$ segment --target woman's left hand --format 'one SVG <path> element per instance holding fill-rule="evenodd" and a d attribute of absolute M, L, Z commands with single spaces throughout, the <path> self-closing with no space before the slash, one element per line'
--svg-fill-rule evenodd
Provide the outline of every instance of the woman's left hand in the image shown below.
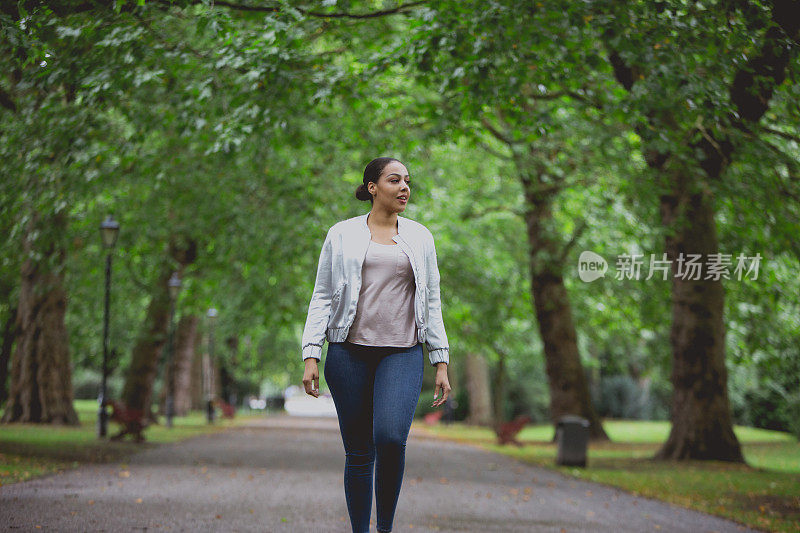
<path fill-rule="evenodd" d="M 437 407 L 443 404 L 447 399 L 451 390 L 447 374 L 447 363 L 441 362 L 443 363 L 437 363 L 437 371 L 435 380 L 434 397 L 434 401 L 431 406 L 433 407 Z M 440 389 L 441 391 L 441 396 L 437 399 Z"/>

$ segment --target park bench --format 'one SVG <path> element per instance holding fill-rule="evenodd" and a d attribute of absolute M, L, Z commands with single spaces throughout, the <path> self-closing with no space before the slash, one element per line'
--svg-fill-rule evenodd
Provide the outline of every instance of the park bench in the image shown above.
<path fill-rule="evenodd" d="M 121 429 L 119 433 L 111 437 L 111 440 L 122 440 L 126 434 L 133 436 L 136 442 L 142 442 L 145 440 L 142 432 L 147 425 L 144 419 L 144 411 L 141 409 L 130 409 L 122 402 L 115 400 L 109 400 L 106 404 L 111 406 L 112 410 L 110 419 L 120 425 Z"/>
<path fill-rule="evenodd" d="M 516 439 L 516 435 L 523 429 L 524 425 L 531 421 L 530 415 L 519 415 L 514 420 L 505 422 L 495 425 L 494 429 L 498 439 L 498 444 L 504 445 L 510 443 L 519 446 L 523 444 Z"/>

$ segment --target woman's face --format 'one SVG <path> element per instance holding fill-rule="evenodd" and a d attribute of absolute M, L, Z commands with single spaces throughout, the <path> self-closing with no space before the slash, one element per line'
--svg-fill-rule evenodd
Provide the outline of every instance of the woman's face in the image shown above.
<path fill-rule="evenodd" d="M 368 186 L 370 192 L 374 198 L 373 207 L 377 207 L 382 208 L 389 212 L 403 212 L 410 197 L 410 177 L 406 168 L 403 164 L 396 161 L 391 161 L 383 170 L 376 184 L 371 181 Z"/>

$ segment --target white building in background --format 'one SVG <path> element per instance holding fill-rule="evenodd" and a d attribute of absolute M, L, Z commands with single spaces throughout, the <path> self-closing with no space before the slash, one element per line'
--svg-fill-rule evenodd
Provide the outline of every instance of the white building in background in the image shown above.
<path fill-rule="evenodd" d="M 334 403 L 329 393 L 323 393 L 317 398 L 306 394 L 304 390 L 296 385 L 291 385 L 284 390 L 284 407 L 286 412 L 293 416 L 324 417 L 337 417 Z"/>

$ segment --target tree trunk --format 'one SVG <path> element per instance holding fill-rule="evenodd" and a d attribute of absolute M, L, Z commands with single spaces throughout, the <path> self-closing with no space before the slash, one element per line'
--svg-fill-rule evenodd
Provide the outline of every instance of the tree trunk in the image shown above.
<path fill-rule="evenodd" d="M 17 306 L 11 308 L 8 318 L 3 327 L 2 345 L 0 347 L 0 405 L 8 399 L 8 390 L 7 386 L 9 371 L 9 365 L 14 344 L 15 339 L 17 335 L 16 327 L 17 315 Z"/>
<path fill-rule="evenodd" d="M 496 426 L 506 421 L 504 405 L 505 393 L 505 354 L 497 351 L 498 359 L 493 378 L 492 397 L 492 404 L 494 424 Z"/>
<path fill-rule="evenodd" d="M 197 352 L 200 340 L 199 325 L 199 318 L 195 315 L 188 315 L 181 318 L 178 324 L 176 335 L 175 370 L 174 368 L 175 384 L 174 403 L 177 416 L 185 416 L 192 409 L 192 400 L 191 396 L 193 381 L 192 369 L 195 360 L 199 359 Z"/>
<path fill-rule="evenodd" d="M 230 336 L 226 338 L 225 343 L 227 357 L 220 359 L 220 375 L 221 397 L 224 401 L 235 406 L 238 400 L 237 395 L 237 383 L 235 377 L 235 370 L 237 363 L 239 340 L 237 336 Z"/>
<path fill-rule="evenodd" d="M 578 415 L 588 420 L 590 425 L 590 439 L 609 440 L 594 408 L 577 346 L 577 336 L 572 316 L 570 303 L 562 274 L 567 248 L 550 229 L 552 194 L 542 193 L 544 180 L 523 179 L 526 193 L 526 219 L 529 242 L 532 298 L 540 334 L 543 343 L 550 394 L 550 414 L 554 427 L 563 415 Z"/>
<path fill-rule="evenodd" d="M 590 439 L 608 439 L 591 401 L 588 385 L 578 351 L 575 329 L 572 319 L 570 306 L 562 278 L 545 275 L 534 275 L 532 281 L 532 292 L 540 334 L 543 340 L 550 394 L 550 411 L 551 419 L 555 426 L 561 416 L 570 414 L 581 416 L 590 422 Z"/>
<path fill-rule="evenodd" d="M 141 410 L 146 413 L 150 413 L 153 385 L 156 375 L 159 360 L 167 340 L 170 305 L 168 286 L 168 281 L 172 274 L 173 270 L 169 265 L 164 265 L 161 269 L 146 314 L 144 327 L 135 343 L 122 394 L 122 400 L 128 408 Z"/>
<path fill-rule="evenodd" d="M 205 399 L 204 394 L 205 390 L 204 373 L 204 363 L 206 356 L 204 350 L 200 350 L 200 340 L 204 337 L 200 334 L 196 352 L 191 364 L 191 409 L 196 410 L 201 410 L 205 409 Z"/>
<path fill-rule="evenodd" d="M 16 322 L 17 334 L 11 365 L 11 384 L 3 422 L 27 422 L 78 425 L 79 421 L 73 406 L 73 400 L 67 330 L 64 322 L 67 298 L 63 285 L 63 271 L 66 255 L 64 248 L 58 244 L 58 239 L 66 230 L 66 215 L 57 215 L 43 221 L 34 213 L 23 237 L 23 251 L 26 258 L 22 266 Z M 41 226 L 48 229 L 41 234 L 55 236 L 55 240 L 43 246 L 33 242 L 33 229 Z M 37 250 L 37 260 L 32 259 L 34 246 Z"/>
<path fill-rule="evenodd" d="M 195 315 L 182 316 L 175 327 L 175 345 L 171 361 L 167 363 L 170 368 L 164 368 L 165 376 L 173 381 L 173 407 L 175 416 L 185 416 L 191 409 L 191 392 L 192 368 L 194 353 L 197 344 L 198 326 L 199 319 Z M 159 413 L 166 413 L 166 397 L 169 384 L 166 379 L 159 393 Z"/>
<path fill-rule="evenodd" d="M 691 180 L 685 173 L 672 178 L 676 187 L 673 194 L 661 197 L 661 215 L 666 228 L 675 228 L 675 232 L 666 238 L 666 251 L 672 263 L 672 316 L 671 339 L 673 362 L 671 380 L 673 385 L 672 426 L 668 439 L 656 455 L 656 459 L 709 459 L 738 462 L 744 462 L 740 445 L 733 431 L 727 385 L 727 371 L 725 361 L 724 292 L 721 280 L 705 280 L 706 272 L 701 272 L 699 280 L 678 278 L 678 254 L 700 254 L 702 264 L 719 251 L 711 194 L 700 186 L 688 191 Z"/>
<path fill-rule="evenodd" d="M 469 404 L 468 415 L 465 421 L 467 424 L 480 425 L 490 425 L 492 417 L 492 405 L 488 366 L 486 361 L 483 357 L 469 352 L 466 356 L 464 369 L 465 375 L 465 383 L 469 399 Z"/>
<path fill-rule="evenodd" d="M 151 409 L 153 386 L 158 366 L 158 362 L 167 340 L 169 324 L 170 304 L 168 281 L 174 270 L 181 276 L 186 266 L 194 262 L 197 255 L 197 243 L 193 239 L 178 235 L 172 235 L 169 245 L 169 256 L 178 265 L 175 269 L 169 261 L 165 262 L 159 273 L 145 319 L 144 327 L 135 344 L 122 395 L 123 402 L 130 408 L 143 410 L 149 418 L 154 419 Z"/>

